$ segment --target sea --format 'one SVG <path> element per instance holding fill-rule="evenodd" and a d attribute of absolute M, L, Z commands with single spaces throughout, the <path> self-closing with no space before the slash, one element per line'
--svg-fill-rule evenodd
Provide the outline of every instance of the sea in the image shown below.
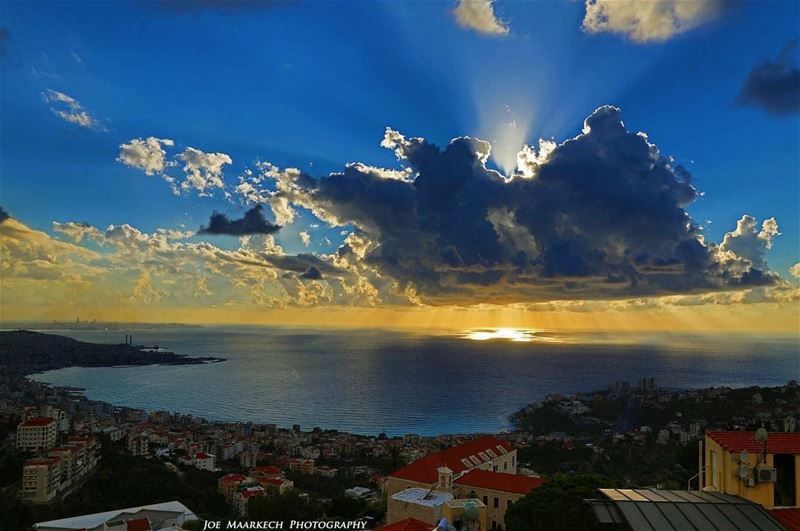
<path fill-rule="evenodd" d="M 591 333 L 530 330 L 494 331 L 411 332 L 391 330 L 321 330 L 260 327 L 208 326 L 193 328 L 163 328 L 124 330 L 54 330 L 50 332 L 92 342 L 122 343 L 130 332 L 136 345 L 157 346 L 182 355 L 225 357 L 225 362 L 200 365 L 87 368 L 73 367 L 32 375 L 33 380 L 84 389 L 88 398 L 150 411 L 167 410 L 200 416 L 210 420 L 273 423 L 286 428 L 298 423 L 304 430 L 317 427 L 367 435 L 491 433 L 512 429 L 508 416 L 530 403 L 556 393 L 565 394 L 606 389 L 617 380 L 636 384 L 640 378 L 654 377 L 658 386 L 679 389 L 725 386 L 738 387 L 780 385 L 800 377 L 800 338 L 796 335 L 770 336 L 742 335 Z"/>

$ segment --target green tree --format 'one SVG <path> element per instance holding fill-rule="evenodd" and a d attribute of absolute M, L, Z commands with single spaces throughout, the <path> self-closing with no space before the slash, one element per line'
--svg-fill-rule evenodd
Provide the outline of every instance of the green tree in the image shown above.
<path fill-rule="evenodd" d="M 313 520 L 319 518 L 323 512 L 318 505 L 301 496 L 296 490 L 291 489 L 284 493 L 272 492 L 265 496 L 251 499 L 248 504 L 247 518 L 251 520 L 269 520 L 289 522 L 294 519 L 301 520 Z"/>
<path fill-rule="evenodd" d="M 599 528 L 591 509 L 583 500 L 598 496 L 597 489 L 615 486 L 611 480 L 602 476 L 592 475 L 571 475 L 557 474 L 539 488 L 512 504 L 506 512 L 505 523 L 507 531 L 592 531 Z"/>

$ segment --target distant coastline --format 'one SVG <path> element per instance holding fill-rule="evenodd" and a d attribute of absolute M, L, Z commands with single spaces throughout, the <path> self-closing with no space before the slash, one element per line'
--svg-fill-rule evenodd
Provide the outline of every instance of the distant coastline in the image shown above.
<path fill-rule="evenodd" d="M 146 346 L 140 346 L 126 343 L 112 344 L 88 343 L 63 336 L 25 330 L 0 332 L 0 365 L 22 376 L 71 367 L 108 367 L 158 365 L 188 365 L 223 362 L 224 358 L 210 357 L 192 357 Z"/>
<path fill-rule="evenodd" d="M 612 382 L 656 375 L 660 389 L 767 386 L 785 384 L 784 374 L 798 374 L 797 344 L 792 340 L 733 342 L 701 337 L 674 338 L 668 344 L 660 337 L 614 344 L 610 338 L 558 342 L 471 341 L 458 337 L 424 336 L 373 332 L 294 330 L 205 326 L 201 328 L 132 332 L 138 343 L 161 346 L 181 354 L 226 357 L 226 364 L 182 366 L 134 366 L 121 370 L 115 367 L 125 363 L 66 368 L 29 376 L 30 380 L 51 385 L 83 388 L 89 400 L 147 411 L 175 411 L 212 420 L 311 426 L 357 434 L 386 434 L 497 433 L 513 428 L 509 415 L 554 393 L 569 394 L 607 388 Z M 78 331 L 63 334 L 90 343 L 122 342 L 122 332 Z M 450 403 L 445 409 L 429 397 L 445 383 Z M 455 372 L 446 377 L 441 374 L 444 367 Z M 721 367 L 722 358 L 731 362 Z"/>
<path fill-rule="evenodd" d="M 202 326 L 198 324 L 170 323 L 157 323 L 109 321 L 83 320 L 78 318 L 74 321 L 46 321 L 34 320 L 4 321 L 0 322 L 0 329 L 7 330 L 35 330 L 39 331 L 44 330 L 149 330 L 183 328 L 201 328 Z"/>

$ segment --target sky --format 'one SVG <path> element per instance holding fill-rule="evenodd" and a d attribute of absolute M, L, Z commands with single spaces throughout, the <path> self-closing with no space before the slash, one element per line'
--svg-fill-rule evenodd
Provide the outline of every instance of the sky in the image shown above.
<path fill-rule="evenodd" d="M 378 326 L 625 328 L 800 331 L 800 178 L 800 71 L 798 65 L 800 10 L 795 2 L 722 2 L 715 0 L 512 2 L 482 0 L 426 2 L 202 2 L 5 2 L 0 13 L 0 219 L 0 319 L 73 319 Z"/>

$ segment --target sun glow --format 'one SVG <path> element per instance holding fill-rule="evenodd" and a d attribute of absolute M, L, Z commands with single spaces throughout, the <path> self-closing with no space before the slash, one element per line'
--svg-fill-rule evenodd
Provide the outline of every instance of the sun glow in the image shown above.
<path fill-rule="evenodd" d="M 518 154 L 526 143 L 530 125 L 528 117 L 515 116 L 508 107 L 506 113 L 490 130 L 492 149 L 491 157 L 506 175 L 510 175 L 516 168 Z"/>
<path fill-rule="evenodd" d="M 490 329 L 475 329 L 466 331 L 460 336 L 467 339 L 476 341 L 501 340 L 516 342 L 551 341 L 555 339 L 545 336 L 539 335 L 541 331 L 534 329 L 510 328 L 492 328 Z"/>
<path fill-rule="evenodd" d="M 527 98 L 516 97 L 502 90 L 503 94 L 488 95 L 485 91 L 476 101 L 476 107 L 478 122 L 478 138 L 489 141 L 492 146 L 491 159 L 498 168 L 507 176 L 514 172 L 517 166 L 517 155 L 528 142 L 534 120 L 534 112 L 533 107 Z"/>

